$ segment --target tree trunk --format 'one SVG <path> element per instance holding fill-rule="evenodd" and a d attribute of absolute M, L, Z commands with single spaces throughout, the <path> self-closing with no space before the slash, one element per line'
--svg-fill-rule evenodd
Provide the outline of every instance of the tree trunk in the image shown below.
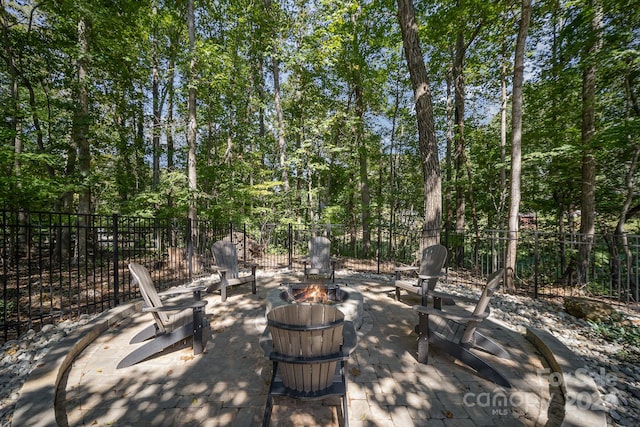
<path fill-rule="evenodd" d="M 189 74 L 188 109 L 188 127 L 187 131 L 188 153 L 188 178 L 191 195 L 188 212 L 188 217 L 192 222 L 192 234 L 196 231 L 195 223 L 197 220 L 197 180 L 196 157 L 197 142 L 196 101 L 196 63 L 195 40 L 195 21 L 194 0 L 188 0 L 188 6 L 187 17 L 188 23 L 189 45 L 190 59 Z"/>
<path fill-rule="evenodd" d="M 466 158 L 464 128 L 465 100 L 465 93 L 463 67 L 465 53 L 464 40 L 464 35 L 462 30 L 458 30 L 454 52 L 452 72 L 452 78 L 454 86 L 454 156 L 455 178 L 456 206 L 456 233 L 463 234 L 465 230 L 465 216 L 466 204 L 464 180 L 465 180 L 465 170 Z"/>
<path fill-rule="evenodd" d="M 272 68 L 274 83 L 274 104 L 276 112 L 277 128 L 277 136 L 281 174 L 281 179 L 283 183 L 283 188 L 285 192 L 288 192 L 290 188 L 286 163 L 287 160 L 285 132 L 285 125 L 283 111 L 281 103 L 279 66 L 279 62 L 275 55 L 272 59 Z"/>
<path fill-rule="evenodd" d="M 90 169 L 91 163 L 90 146 L 88 137 L 89 127 L 89 105 L 88 82 L 89 29 L 89 23 L 84 17 L 78 20 L 77 30 L 78 40 L 78 50 L 77 68 L 78 86 L 76 102 L 77 102 L 74 112 L 72 137 L 78 150 L 78 170 L 81 178 L 78 201 L 79 225 L 77 247 L 78 258 L 83 259 L 87 252 L 88 236 L 88 216 L 91 212 L 91 200 Z"/>
<path fill-rule="evenodd" d="M 634 177 L 636 173 L 640 156 L 640 142 L 637 136 L 628 135 L 629 146 L 633 148 L 630 164 L 625 179 L 625 197 L 618 221 L 615 231 L 612 255 L 620 250 L 625 253 L 626 264 L 625 267 L 625 275 L 626 281 L 620 284 L 626 293 L 627 300 L 631 299 L 635 301 L 639 301 L 638 288 L 639 284 L 632 279 L 632 267 L 634 264 L 634 254 L 630 248 L 625 228 L 626 220 L 632 204 L 636 190 L 634 183 Z M 640 117 L 640 108 L 633 94 L 633 78 L 628 74 L 625 79 L 627 99 L 627 104 L 631 106 L 630 112 L 625 120 L 629 121 L 630 116 Z M 621 259 L 617 256 L 614 260 L 618 271 L 622 271 Z M 612 271 L 612 281 L 618 281 L 618 275 Z"/>
<path fill-rule="evenodd" d="M 591 144 L 595 131 L 596 56 L 600 51 L 602 43 L 602 28 L 603 24 L 602 7 L 599 0 L 594 0 L 592 5 L 593 9 L 591 21 L 592 41 L 587 47 L 584 60 L 582 96 L 582 116 L 581 141 L 583 149 L 582 156 L 581 220 L 580 231 L 582 242 L 578 255 L 577 272 L 577 284 L 583 284 L 588 282 L 588 271 L 590 255 L 593 245 L 595 230 L 595 209 L 596 165 L 594 153 Z"/>
<path fill-rule="evenodd" d="M 504 218 L 503 214 L 505 209 L 507 194 L 506 167 L 507 124 L 507 105 L 508 101 L 507 88 L 507 66 L 506 55 L 507 49 L 505 45 L 503 60 L 501 66 L 501 73 L 500 77 L 501 87 L 501 99 L 500 152 L 500 160 L 501 164 L 500 171 L 500 190 L 495 223 L 496 229 L 503 229 L 504 225 Z"/>
<path fill-rule="evenodd" d="M 405 54 L 412 84 L 414 94 L 423 180 L 424 212 L 424 223 L 422 233 L 421 247 L 439 243 L 442 211 L 441 181 L 437 145 L 434 123 L 432 101 L 427 73 L 418 37 L 418 26 L 416 21 L 414 8 L 411 0 L 397 0 L 398 6 L 398 17 L 401 29 Z"/>
<path fill-rule="evenodd" d="M 371 199 L 368 175 L 368 149 L 366 144 L 364 128 L 365 112 L 366 109 L 365 104 L 362 71 L 366 65 L 361 57 L 356 19 L 355 14 L 351 18 L 354 29 L 352 41 L 353 66 L 352 69 L 352 82 L 354 86 L 355 100 L 355 124 L 353 133 L 358 156 L 360 191 L 360 199 L 361 215 L 363 238 L 363 250 L 362 255 L 368 257 L 370 252 L 371 244 L 370 230 L 371 214 Z"/>
<path fill-rule="evenodd" d="M 508 227 L 508 237 L 505 256 L 505 288 L 515 290 L 514 280 L 519 226 L 518 217 L 521 194 L 521 154 L 522 120 L 524 65 L 525 47 L 532 10 L 531 0 L 522 0 L 521 7 L 521 16 L 514 57 L 514 69 L 512 103 L 512 140 L 510 193 Z"/>
<path fill-rule="evenodd" d="M 153 189 L 157 190 L 160 180 L 160 130 L 161 116 L 159 94 L 158 50 L 158 44 L 157 35 L 154 24 L 152 47 L 152 112 L 153 116 L 152 139 L 152 181 Z M 154 22 L 157 14 L 157 9 L 155 4 L 153 8 Z"/>
<path fill-rule="evenodd" d="M 174 48 L 175 41 L 172 37 L 171 42 L 171 56 L 169 59 L 169 66 L 167 80 L 167 104 L 166 127 L 166 140 L 167 172 L 173 172 L 175 161 L 174 133 L 173 112 L 174 108 L 175 90 L 174 81 L 175 83 L 175 59 Z M 169 208 L 173 207 L 173 195 L 169 192 L 167 195 L 167 205 Z"/>
<path fill-rule="evenodd" d="M 452 183 L 452 177 L 453 166 L 452 161 L 452 151 L 454 136 L 453 103 L 452 89 L 453 85 L 451 68 L 447 73 L 447 78 L 446 93 L 447 93 L 445 110 L 446 124 L 446 138 L 445 161 L 445 178 L 447 183 Z M 448 185 L 445 190 L 444 202 L 445 210 L 445 230 L 448 232 L 453 228 L 454 220 L 452 186 Z"/>

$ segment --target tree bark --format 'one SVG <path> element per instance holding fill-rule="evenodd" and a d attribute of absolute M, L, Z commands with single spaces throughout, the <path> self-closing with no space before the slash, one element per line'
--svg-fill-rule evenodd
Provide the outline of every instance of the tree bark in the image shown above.
<path fill-rule="evenodd" d="M 521 197 L 521 160 L 522 126 L 523 115 L 522 111 L 523 97 L 524 61 L 526 40 L 532 11 L 531 0 L 522 0 L 521 7 L 521 16 L 515 50 L 512 102 L 512 141 L 510 191 L 508 226 L 508 237 L 505 256 L 505 288 L 515 290 L 514 280 L 519 226 L 519 219 L 518 215 Z"/>
<path fill-rule="evenodd" d="M 456 206 L 456 233 L 464 234 L 465 227 L 465 213 L 466 209 L 465 186 L 464 187 L 466 157 L 465 146 L 464 125 L 465 103 L 465 91 L 463 69 L 465 51 L 463 30 L 459 29 L 457 34 L 453 60 L 452 75 L 454 87 L 454 156 L 455 178 Z"/>
<path fill-rule="evenodd" d="M 74 111 L 72 137 L 78 152 L 78 169 L 80 180 L 78 204 L 79 222 L 77 249 L 77 256 L 82 260 L 87 252 L 88 239 L 87 238 L 88 216 L 91 212 L 91 198 L 90 171 L 91 163 L 90 146 L 88 137 L 89 127 L 89 108 L 88 75 L 89 37 L 90 26 L 87 18 L 80 18 L 77 25 L 78 45 L 77 72 L 78 83 L 76 97 L 76 106 Z"/>
<path fill-rule="evenodd" d="M 591 145 L 595 131 L 595 102 L 596 80 L 596 61 L 595 57 L 601 49 L 602 43 L 602 29 L 603 23 L 602 6 L 599 0 L 594 0 L 591 4 L 592 9 L 591 26 L 592 36 L 585 53 L 585 63 L 583 72 L 581 144 L 583 148 L 582 155 L 581 219 L 580 230 L 582 241 L 578 255 L 577 276 L 577 284 L 588 283 L 588 273 L 589 261 L 595 233 L 595 208 L 596 164 L 593 147 Z"/>
<path fill-rule="evenodd" d="M 352 82 L 354 87 L 355 99 L 355 124 L 353 133 L 358 156 L 360 191 L 360 201 L 363 243 L 363 255 L 368 257 L 371 247 L 371 234 L 370 230 L 371 216 L 371 198 L 369 181 L 368 176 L 368 149 L 366 144 L 364 127 L 365 113 L 366 108 L 365 104 L 362 71 L 366 65 L 362 57 L 358 38 L 357 21 L 355 14 L 351 18 L 354 29 L 352 41 L 353 66 L 352 69 Z"/>
<path fill-rule="evenodd" d="M 411 0 L 397 0 L 398 6 L 398 17 L 401 29 L 405 54 L 414 93 L 419 145 L 421 156 L 421 164 L 423 177 L 424 219 L 421 247 L 439 243 L 440 235 L 442 208 L 441 181 L 437 145 L 434 123 L 432 100 L 428 78 L 419 41 L 418 30 L 414 8 Z"/>
<path fill-rule="evenodd" d="M 281 179 L 283 183 L 283 188 L 285 192 L 288 192 L 290 188 L 286 163 L 287 160 L 285 132 L 285 125 L 283 111 L 281 103 L 279 66 L 279 62 L 275 54 L 272 60 L 272 68 L 274 83 L 274 104 L 276 112 L 277 128 L 277 136 L 281 174 Z"/>
<path fill-rule="evenodd" d="M 160 180 L 160 128 L 161 118 L 159 88 L 158 55 L 158 37 L 155 22 L 152 37 L 152 107 L 153 111 L 152 146 L 152 179 L 153 189 L 157 190 Z M 153 6 L 154 22 L 157 19 L 157 6 Z"/>
<path fill-rule="evenodd" d="M 191 195 L 188 211 L 188 217 L 192 222 L 192 226 L 197 220 L 197 180 L 196 157 L 197 142 L 196 99 L 196 63 L 195 40 L 195 21 L 194 0 L 189 0 L 187 13 L 190 57 L 189 76 L 188 107 L 188 127 L 187 131 L 188 153 L 188 178 Z M 198 228 L 194 226 L 192 229 L 193 233 Z"/>

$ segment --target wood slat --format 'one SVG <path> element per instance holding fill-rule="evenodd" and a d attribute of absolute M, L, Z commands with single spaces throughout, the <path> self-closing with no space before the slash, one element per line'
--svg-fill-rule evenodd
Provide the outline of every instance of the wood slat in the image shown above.
<path fill-rule="evenodd" d="M 343 324 L 340 322 L 328 328 L 316 330 L 294 330 L 271 325 L 270 328 L 275 352 L 296 357 L 302 356 L 307 358 L 327 355 L 338 352 L 342 343 L 342 336 Z M 286 386 L 295 390 L 309 392 L 321 390 L 328 387 L 332 384 L 337 362 L 310 363 L 304 364 L 286 363 L 280 362 L 279 367 L 283 382 Z M 269 312 L 268 319 L 274 321 L 293 326 L 310 326 L 327 325 L 337 320 L 344 321 L 344 315 L 334 307 L 318 304 L 290 304 L 292 305 L 277 307 Z"/>

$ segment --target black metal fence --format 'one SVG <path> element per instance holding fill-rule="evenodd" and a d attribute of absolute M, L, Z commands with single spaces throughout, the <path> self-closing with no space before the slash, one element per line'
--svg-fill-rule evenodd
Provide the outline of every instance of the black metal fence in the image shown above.
<path fill-rule="evenodd" d="M 420 247 L 420 231 L 392 230 L 382 226 L 371 228 L 369 242 L 364 240 L 362 231 L 332 224 L 312 226 L 286 224 L 253 226 L 203 221 L 133 217 L 24 212 L 0 212 L 0 287 L 0 341 L 16 338 L 31 328 L 39 329 L 44 324 L 86 313 L 98 313 L 139 297 L 138 288 L 132 285 L 127 266 L 129 262 L 139 262 L 149 268 L 159 289 L 163 289 L 211 274 L 212 259 L 209 248 L 214 241 L 229 237 L 236 245 L 241 259 L 258 262 L 262 269 L 301 269 L 301 257 L 307 254 L 307 242 L 312 235 L 326 235 L 332 239 L 332 254 L 340 259 L 341 268 L 378 274 L 392 274 L 397 263 L 414 264 Z M 638 299 L 640 236 L 627 236 L 621 241 L 610 236 L 596 236 L 592 244 L 576 235 L 560 235 L 524 229 L 519 236 L 516 275 L 518 290 L 534 296 L 561 296 L 577 293 L 606 298 L 635 309 Z M 451 280 L 467 283 L 470 277 L 483 276 L 502 266 L 507 236 L 505 231 L 486 230 L 477 235 L 441 232 L 441 241 L 450 251 L 449 267 Z M 576 276 L 576 258 L 582 245 L 592 245 L 585 277 Z"/>

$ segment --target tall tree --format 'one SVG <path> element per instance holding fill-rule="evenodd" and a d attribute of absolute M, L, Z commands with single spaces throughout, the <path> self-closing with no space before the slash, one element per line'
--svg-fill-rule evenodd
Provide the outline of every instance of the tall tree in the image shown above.
<path fill-rule="evenodd" d="M 525 47 L 532 11 L 531 0 L 522 0 L 521 7 L 521 15 L 516 43 L 514 59 L 514 73 L 512 87 L 512 122 L 511 153 L 511 171 L 508 228 L 508 238 L 505 257 L 505 286 L 509 289 L 515 289 L 514 280 L 519 227 L 519 214 L 521 195 L 521 168 L 523 105 L 523 92 L 524 70 Z"/>
<path fill-rule="evenodd" d="M 79 230 L 81 234 L 78 240 L 78 256 L 83 257 L 86 252 L 87 236 L 87 215 L 91 214 L 91 156 L 89 140 L 89 78 L 88 74 L 89 62 L 89 37 L 91 24 L 89 18 L 85 16 L 81 16 L 78 21 L 78 42 L 77 79 L 76 106 L 74 112 L 72 139 L 78 151 L 78 170 L 81 178 L 79 194 L 78 212 L 81 216 L 82 225 Z"/>
<path fill-rule="evenodd" d="M 187 13 L 187 20 L 189 43 L 189 73 L 188 104 L 187 108 L 188 112 L 188 126 L 187 130 L 188 154 L 188 161 L 187 168 L 188 172 L 189 188 L 191 194 L 188 212 L 188 217 L 194 224 L 197 220 L 197 159 L 196 155 L 197 145 L 197 127 L 196 114 L 197 108 L 196 101 L 197 93 L 196 58 L 196 46 L 195 17 L 194 0 L 188 0 Z M 197 226 L 192 229 L 197 231 Z"/>
<path fill-rule="evenodd" d="M 402 35 L 405 54 L 414 94 L 416 114 L 423 180 L 423 201 L 424 222 L 422 233 L 421 246 L 428 246 L 439 242 L 441 224 L 442 210 L 441 181 L 430 85 L 420 45 L 418 30 L 414 8 L 411 0 L 397 0 L 398 6 L 398 17 Z"/>
<path fill-rule="evenodd" d="M 592 143 L 596 129 L 596 72 L 597 58 L 602 46 L 603 11 L 600 0 L 590 0 L 586 12 L 591 15 L 590 24 L 590 30 L 583 60 L 582 91 L 582 116 L 581 137 L 582 153 L 581 220 L 580 231 L 583 241 L 579 251 L 577 274 L 578 283 L 586 283 L 588 279 L 589 260 L 595 232 L 596 190 L 596 160 Z"/>

